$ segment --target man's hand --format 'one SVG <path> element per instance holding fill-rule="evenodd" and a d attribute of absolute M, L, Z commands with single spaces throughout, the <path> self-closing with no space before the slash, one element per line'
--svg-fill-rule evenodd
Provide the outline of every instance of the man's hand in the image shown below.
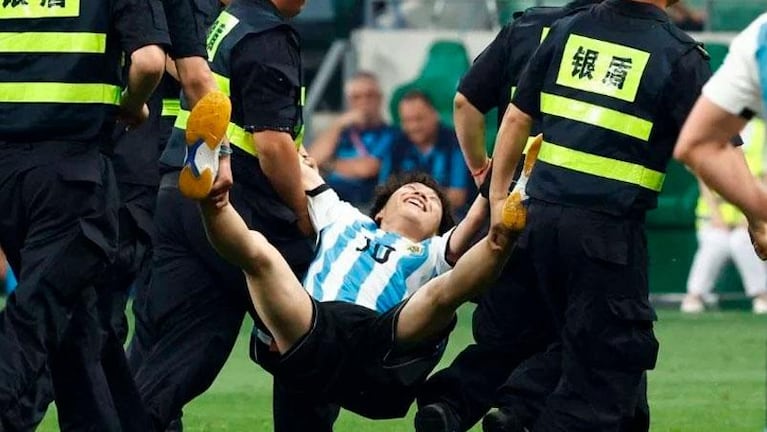
<path fill-rule="evenodd" d="M 758 257 L 763 260 L 767 260 L 767 222 L 763 221 L 750 221 L 748 231 L 755 251 Z"/>
<path fill-rule="evenodd" d="M 118 121 L 125 124 L 129 128 L 134 128 L 146 121 L 149 115 L 149 109 L 147 105 L 131 95 L 129 92 L 125 91 L 122 95 L 120 101 L 120 110 L 118 116 Z"/>
<path fill-rule="evenodd" d="M 339 117 L 337 121 L 337 125 L 342 129 L 353 127 L 361 127 L 365 124 L 366 120 L 364 114 L 360 111 L 355 110 L 351 110 L 343 114 Z"/>
<path fill-rule="evenodd" d="M 227 154 L 220 156 L 218 174 L 215 180 L 209 195 L 205 200 L 208 204 L 218 209 L 225 207 L 229 202 L 229 191 L 233 184 L 233 178 L 231 168 L 231 156 Z"/>
<path fill-rule="evenodd" d="M 301 180 L 305 191 L 310 191 L 326 183 L 320 174 L 315 160 L 309 156 L 302 155 L 301 164 Z"/>

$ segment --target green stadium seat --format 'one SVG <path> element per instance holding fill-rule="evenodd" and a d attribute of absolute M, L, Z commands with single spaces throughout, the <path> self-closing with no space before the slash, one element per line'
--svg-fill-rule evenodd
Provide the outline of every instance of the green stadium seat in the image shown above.
<path fill-rule="evenodd" d="M 761 14 L 765 12 L 765 3 L 761 0 L 740 0 L 738 1 L 718 1 L 713 3 L 713 9 L 710 14 L 711 27 L 713 31 L 741 31 L 749 24 Z"/>
<path fill-rule="evenodd" d="M 435 41 L 430 48 L 425 61 L 417 78 L 410 82 L 406 83 L 394 90 L 390 102 L 389 108 L 394 124 L 399 124 L 398 105 L 401 99 L 408 91 L 417 89 L 429 95 L 443 122 L 448 125 L 453 125 L 452 114 L 453 100 L 459 80 L 468 69 L 470 63 L 467 51 L 461 42 L 449 41 Z"/>
<path fill-rule="evenodd" d="M 709 53 L 710 57 L 710 63 L 712 70 L 716 70 L 720 67 L 724 60 L 729 50 L 729 46 L 725 44 L 712 43 L 710 44 L 705 44 L 705 50 Z"/>

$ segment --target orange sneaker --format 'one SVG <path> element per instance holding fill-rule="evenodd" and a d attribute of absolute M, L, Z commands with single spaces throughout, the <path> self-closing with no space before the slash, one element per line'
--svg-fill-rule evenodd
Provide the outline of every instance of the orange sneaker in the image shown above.
<path fill-rule="evenodd" d="M 504 227 L 513 231 L 522 231 L 526 224 L 526 215 L 527 211 L 525 206 L 522 201 L 522 195 L 519 190 L 514 190 L 506 199 L 502 211 L 502 219 L 501 221 Z"/>
<path fill-rule="evenodd" d="M 231 117 L 231 102 L 225 94 L 219 91 L 215 91 L 207 94 L 199 101 L 191 112 L 187 123 L 185 137 L 187 143 L 185 161 L 179 177 L 178 187 L 182 194 L 190 199 L 201 200 L 208 196 L 216 179 L 221 149 Z"/>
<path fill-rule="evenodd" d="M 527 210 L 525 204 L 528 198 L 525 191 L 527 183 L 537 159 L 543 140 L 542 134 L 538 134 L 528 147 L 524 163 L 522 172 L 514 187 L 505 202 L 502 211 L 502 224 L 507 228 L 513 231 L 519 231 L 523 230 L 526 224 L 526 218 Z"/>

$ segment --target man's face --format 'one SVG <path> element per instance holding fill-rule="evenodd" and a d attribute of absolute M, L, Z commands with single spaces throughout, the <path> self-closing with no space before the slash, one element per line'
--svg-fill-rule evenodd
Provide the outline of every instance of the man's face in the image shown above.
<path fill-rule="evenodd" d="M 304 6 L 307 0 L 271 0 L 275 6 L 285 18 L 290 18 L 294 17 L 300 13 Z"/>
<path fill-rule="evenodd" d="M 439 124 L 439 117 L 434 109 L 421 99 L 402 100 L 399 106 L 399 110 L 401 125 L 403 131 L 411 142 L 420 147 L 432 144 L 437 132 Z"/>
<path fill-rule="evenodd" d="M 361 112 L 367 124 L 381 118 L 381 91 L 376 81 L 369 78 L 362 77 L 349 82 L 346 88 L 346 96 L 348 105 L 351 110 Z"/>
<path fill-rule="evenodd" d="M 409 183 L 402 186 L 394 192 L 377 216 L 380 222 L 386 219 L 405 218 L 411 226 L 417 227 L 420 239 L 426 239 L 437 234 L 444 209 L 439 197 L 433 189 L 421 183 Z"/>

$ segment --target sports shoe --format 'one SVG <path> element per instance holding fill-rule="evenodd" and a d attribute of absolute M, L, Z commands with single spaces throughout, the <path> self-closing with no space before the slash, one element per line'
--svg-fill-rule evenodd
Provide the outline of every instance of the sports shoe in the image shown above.
<path fill-rule="evenodd" d="M 207 197 L 211 190 L 217 175 L 222 142 L 225 138 L 231 115 L 231 102 L 225 94 L 219 91 L 215 91 L 207 94 L 196 104 L 189 116 L 186 128 L 185 138 L 187 143 L 185 161 L 179 177 L 179 190 L 186 197 L 197 200 Z"/>
<path fill-rule="evenodd" d="M 687 294 L 681 303 L 680 308 L 681 312 L 686 313 L 694 314 L 701 313 L 705 311 L 705 306 L 703 301 L 700 296 Z"/>
<path fill-rule="evenodd" d="M 530 145 L 524 162 L 523 169 L 512 191 L 505 201 L 502 213 L 502 224 L 507 228 L 513 231 L 519 231 L 523 230 L 526 224 L 526 208 L 524 204 L 527 200 L 526 189 L 527 182 L 535 164 L 542 144 L 543 138 L 542 134 L 539 134 Z"/>
<path fill-rule="evenodd" d="M 444 404 L 435 403 L 426 405 L 418 410 L 415 417 L 415 428 L 416 432 L 460 432 L 460 422 L 456 414 Z"/>
<path fill-rule="evenodd" d="M 482 422 L 482 428 L 483 432 L 527 432 L 528 430 L 523 426 L 515 415 L 510 411 L 504 408 L 503 408 L 489 412 L 483 419 Z"/>
<path fill-rule="evenodd" d="M 754 298 L 752 302 L 752 310 L 754 314 L 767 314 L 767 299 L 763 294 Z"/>

